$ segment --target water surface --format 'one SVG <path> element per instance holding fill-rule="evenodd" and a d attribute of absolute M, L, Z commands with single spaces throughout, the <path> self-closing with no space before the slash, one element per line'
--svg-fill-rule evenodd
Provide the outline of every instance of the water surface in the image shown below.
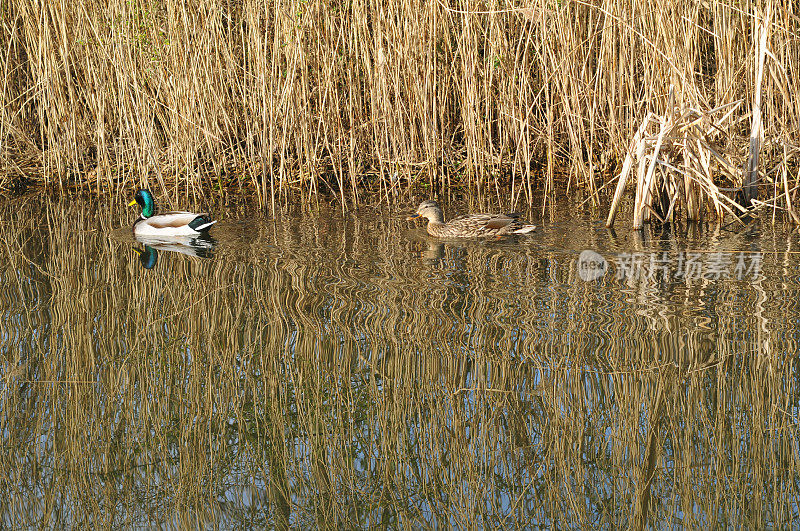
<path fill-rule="evenodd" d="M 135 213 L 107 200 L 30 196 L 0 200 L 0 407 L 1 527 L 240 527 L 539 528 L 798 525 L 798 297 L 797 232 L 757 221 L 744 227 L 712 225 L 635 233 L 620 228 L 616 233 L 569 205 L 531 237 L 481 242 L 436 242 L 404 218 L 405 209 L 368 208 L 344 214 L 334 205 L 267 215 L 250 206 L 215 205 L 214 240 L 189 254 L 140 244 L 128 232 Z"/>

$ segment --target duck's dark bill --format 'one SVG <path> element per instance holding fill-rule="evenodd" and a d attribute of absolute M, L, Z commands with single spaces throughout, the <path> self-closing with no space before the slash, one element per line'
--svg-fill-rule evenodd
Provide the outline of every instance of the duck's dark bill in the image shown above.
<path fill-rule="evenodd" d="M 406 218 L 406 220 L 412 220 L 420 217 L 420 214 L 418 213 L 414 213 Z"/>

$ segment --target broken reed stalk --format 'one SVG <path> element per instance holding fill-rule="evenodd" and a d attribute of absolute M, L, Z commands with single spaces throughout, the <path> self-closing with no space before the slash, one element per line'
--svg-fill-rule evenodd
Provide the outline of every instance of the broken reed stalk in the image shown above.
<path fill-rule="evenodd" d="M 668 114 L 661 123 L 661 127 L 652 156 L 651 156 L 645 179 L 638 182 L 642 184 L 637 187 L 637 191 L 634 214 L 634 228 L 641 228 L 644 222 L 649 216 L 652 211 L 651 207 L 653 196 L 653 191 L 652 186 L 656 165 L 665 134 L 672 129 L 672 124 L 671 115 Z M 670 87 L 669 107 L 674 106 L 674 88 Z"/>
<path fill-rule="evenodd" d="M 754 43 L 758 54 L 758 65 L 756 75 L 751 127 L 749 156 L 744 169 L 742 193 L 744 206 L 750 206 L 751 202 L 758 196 L 758 165 L 763 133 L 762 106 L 762 88 L 764 65 L 767 52 L 767 41 L 769 25 L 771 14 L 771 5 L 767 5 L 766 12 L 763 17 L 759 17 L 758 32 L 753 35 L 758 35 L 758 41 Z"/>
<path fill-rule="evenodd" d="M 626 154 L 613 199 L 606 224 L 607 227 L 611 227 L 614 222 L 620 202 L 624 193 L 634 160 L 634 156 L 629 149 Z M 648 113 L 644 120 L 640 125 L 630 144 L 637 149 L 635 157 L 639 159 L 643 156 L 643 152 L 638 151 L 641 145 L 641 139 L 648 125 L 653 117 L 652 113 Z"/>
<path fill-rule="evenodd" d="M 737 172 L 728 154 L 724 154 L 715 143 L 715 137 L 729 128 L 729 123 L 741 101 L 737 101 L 706 111 L 690 108 L 677 112 L 675 105 L 660 117 L 650 113 L 640 125 L 623 166 L 606 223 L 608 227 L 613 225 L 633 165 L 637 165 L 637 185 L 632 227 L 640 230 L 651 215 L 656 215 L 662 222 L 673 219 L 677 210 L 682 211 L 687 220 L 698 220 L 703 216 L 702 205 L 708 200 L 719 217 L 725 212 L 737 217 L 736 211 L 744 212 L 745 208 L 723 194 L 715 181 L 721 175 L 731 183 L 735 182 Z M 661 203 L 652 203 L 656 197 Z M 658 132 L 653 131 L 657 125 Z"/>

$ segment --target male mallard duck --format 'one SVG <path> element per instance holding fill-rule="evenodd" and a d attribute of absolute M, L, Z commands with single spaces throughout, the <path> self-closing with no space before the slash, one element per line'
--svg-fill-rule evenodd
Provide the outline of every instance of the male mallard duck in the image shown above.
<path fill-rule="evenodd" d="M 154 216 L 155 205 L 152 195 L 148 190 L 139 190 L 136 194 L 135 198 L 128 206 L 132 206 L 138 203 L 142 209 L 141 217 L 133 223 L 133 231 L 135 235 L 168 237 L 175 236 L 188 236 L 206 233 L 216 221 L 212 221 L 207 214 L 200 214 L 182 211 L 170 212 Z"/>
<path fill-rule="evenodd" d="M 421 203 L 415 213 L 406 219 L 414 219 L 422 217 L 428 219 L 427 230 L 429 235 L 445 238 L 469 238 L 499 236 L 514 234 L 526 234 L 536 229 L 535 225 L 523 225 L 518 219 L 519 213 L 503 214 L 490 214 L 480 213 L 464 215 L 453 219 L 446 223 L 441 209 L 436 201 L 426 200 Z"/>

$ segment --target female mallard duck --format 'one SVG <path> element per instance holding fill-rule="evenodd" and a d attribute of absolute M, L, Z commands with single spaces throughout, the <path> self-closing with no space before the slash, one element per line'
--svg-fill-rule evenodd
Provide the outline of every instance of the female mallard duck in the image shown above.
<path fill-rule="evenodd" d="M 525 234 L 535 230 L 536 226 L 522 224 L 518 219 L 519 213 L 503 214 L 490 214 L 480 213 L 464 215 L 453 219 L 446 223 L 441 209 L 436 201 L 426 200 L 420 204 L 416 212 L 406 219 L 426 218 L 428 220 L 427 231 L 429 235 L 445 238 L 469 238 L 499 236 L 514 234 Z"/>
<path fill-rule="evenodd" d="M 133 234 L 141 236 L 156 236 L 167 237 L 196 235 L 206 233 L 216 221 L 212 221 L 207 214 L 200 214 L 182 211 L 170 212 L 154 216 L 155 207 L 152 195 L 148 190 L 139 190 L 136 194 L 135 198 L 128 206 L 132 206 L 138 203 L 142 209 L 141 217 L 133 223 Z"/>

